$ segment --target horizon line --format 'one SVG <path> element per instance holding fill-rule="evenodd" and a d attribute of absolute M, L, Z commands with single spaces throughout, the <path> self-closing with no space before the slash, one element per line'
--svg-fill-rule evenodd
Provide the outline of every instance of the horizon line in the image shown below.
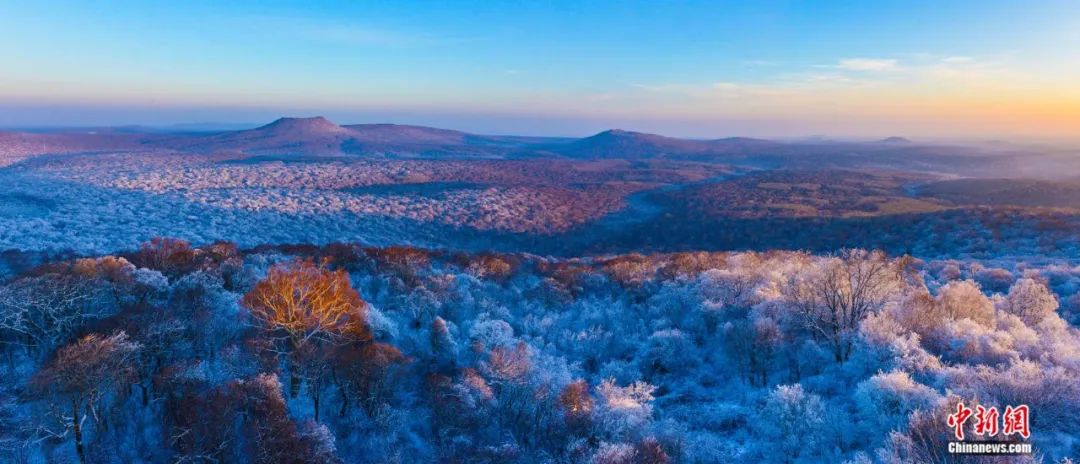
<path fill-rule="evenodd" d="M 452 130 L 472 135 L 489 136 L 507 136 L 549 138 L 586 138 L 612 131 L 622 131 L 648 135 L 654 135 L 674 139 L 707 141 L 739 138 L 778 141 L 807 141 L 818 139 L 822 142 L 872 142 L 895 138 L 905 139 L 916 144 L 928 142 L 977 143 L 979 144 L 1022 142 L 1080 142 L 1080 137 L 1042 135 L 1001 137 L 961 135 L 948 136 L 908 135 L 901 133 L 870 135 L 842 135 L 823 133 L 752 135 L 732 135 L 684 136 L 667 135 L 660 131 L 629 129 L 617 126 L 593 132 L 584 132 L 571 135 L 563 134 L 523 135 L 518 133 L 477 131 L 420 123 L 390 122 L 383 120 L 369 120 L 365 122 L 350 122 L 342 123 L 321 115 L 311 116 L 280 116 L 267 122 L 233 122 L 192 120 L 184 122 L 159 123 L 78 124 L 74 123 L 36 124 L 0 124 L 0 131 L 7 132 L 42 133 L 57 131 L 108 129 L 139 129 L 154 130 L 169 133 L 194 132 L 227 132 L 257 129 L 283 119 L 309 119 L 322 118 L 338 126 L 361 125 L 390 125 L 420 127 L 443 130 Z M 185 127 L 208 126 L 204 129 L 185 129 Z"/>

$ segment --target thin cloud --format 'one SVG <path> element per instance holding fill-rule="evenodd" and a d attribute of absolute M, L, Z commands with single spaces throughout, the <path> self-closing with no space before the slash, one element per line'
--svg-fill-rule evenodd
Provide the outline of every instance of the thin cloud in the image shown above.
<path fill-rule="evenodd" d="M 778 66 L 782 63 L 776 61 L 766 60 L 751 60 L 746 62 L 746 64 L 751 66 L 768 67 Z"/>
<path fill-rule="evenodd" d="M 876 72 L 893 70 L 897 68 L 898 64 L 897 60 L 893 59 L 879 59 L 857 58 L 841 59 L 835 67 L 844 70 L 866 72 Z"/>
<path fill-rule="evenodd" d="M 970 57 L 962 56 L 951 56 L 942 59 L 941 62 L 948 64 L 956 64 L 969 63 L 974 61 L 974 58 Z"/>
<path fill-rule="evenodd" d="M 631 87 L 645 93 L 636 93 L 622 94 L 625 100 L 635 102 L 640 102 L 650 94 L 656 97 L 668 99 L 673 98 L 683 101 L 689 99 L 702 102 L 715 101 L 744 101 L 757 99 L 778 97 L 788 94 L 787 89 L 773 85 L 749 84 L 721 81 L 717 81 L 709 84 L 672 83 L 664 84 L 632 84 Z"/>
<path fill-rule="evenodd" d="M 744 89 L 741 85 L 729 82 L 715 82 L 710 86 L 717 96 L 725 98 L 738 98 L 745 95 Z"/>

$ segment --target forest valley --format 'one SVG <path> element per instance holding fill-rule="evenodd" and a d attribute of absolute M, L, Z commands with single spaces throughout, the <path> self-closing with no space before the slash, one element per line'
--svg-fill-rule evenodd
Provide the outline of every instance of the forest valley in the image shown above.
<path fill-rule="evenodd" d="M 555 259 L 522 253 L 470 253 L 403 247 L 373 248 L 350 244 L 268 245 L 243 249 L 225 241 L 196 247 L 177 239 L 157 238 L 126 254 L 46 261 L 0 283 L 0 454 L 5 462 L 330 463 L 334 462 L 635 463 L 819 462 L 882 463 L 990 461 L 945 454 L 952 431 L 945 418 L 960 400 L 967 406 L 1029 405 L 1031 434 L 1035 455 L 1009 457 L 1014 462 L 1062 462 L 1080 452 L 1075 433 L 1080 424 L 1080 267 L 1068 262 L 922 260 L 867 250 L 845 250 L 824 256 L 795 251 L 634 254 Z"/>

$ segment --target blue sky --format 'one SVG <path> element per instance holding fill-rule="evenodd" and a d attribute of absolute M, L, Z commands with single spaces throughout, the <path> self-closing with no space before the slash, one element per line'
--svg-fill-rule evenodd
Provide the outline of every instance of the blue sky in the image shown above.
<path fill-rule="evenodd" d="M 410 122 L 485 132 L 580 135 L 611 126 L 691 136 L 832 134 L 837 135 L 1067 135 L 1080 129 L 1074 122 L 1080 109 L 1080 2 L 972 1 L 634 2 L 410 2 L 85 2 L 0 0 L 0 126 L 160 124 L 207 121 L 262 122 L 278 116 L 323 114 L 341 122 Z"/>

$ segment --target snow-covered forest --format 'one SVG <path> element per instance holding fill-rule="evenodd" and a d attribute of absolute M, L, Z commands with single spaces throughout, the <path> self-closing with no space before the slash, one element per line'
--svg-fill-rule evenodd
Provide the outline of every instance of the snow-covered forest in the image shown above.
<path fill-rule="evenodd" d="M 1027 192 L 1026 204 L 982 203 L 983 193 L 948 190 L 947 198 L 918 194 L 919 189 L 932 191 L 941 176 L 921 173 L 791 169 L 766 170 L 715 163 L 657 160 L 437 160 L 301 157 L 269 159 L 236 154 L 194 154 L 157 151 L 38 156 L 0 170 L 0 249 L 93 255 L 132 248 L 156 236 L 178 237 L 199 245 L 225 239 L 246 248 L 265 244 L 354 242 L 377 246 L 407 245 L 478 251 L 523 251 L 569 257 L 602 253 L 788 249 L 830 252 L 850 246 L 932 258 L 1024 256 L 1076 257 L 1080 250 L 1080 213 L 1054 203 L 1080 190 L 1072 184 L 1014 184 L 1002 179 L 988 183 Z"/>
<path fill-rule="evenodd" d="M 1010 458 L 1015 462 L 1061 462 L 1080 453 L 1080 330 L 1080 267 L 1067 260 L 923 260 L 854 249 L 821 256 L 794 252 L 700 252 L 559 259 L 523 254 L 461 253 L 404 247 L 370 248 L 344 244 L 267 246 L 241 250 L 227 242 L 193 247 L 180 240 L 155 239 L 128 253 L 50 262 L 8 278 L 0 287 L 0 376 L 0 454 L 5 462 L 261 462 L 415 463 L 420 462 L 628 463 L 831 462 L 870 463 L 954 462 L 942 446 L 952 433 L 944 418 L 959 400 L 971 406 L 1030 405 L 1030 437 L 1037 454 Z"/>
<path fill-rule="evenodd" d="M 15 151 L 0 177 L 0 462 L 31 463 L 599 463 L 890 463 L 982 462 L 1063 463 L 1080 453 L 1080 243 L 1079 184 L 1069 179 L 966 179 L 967 157 L 921 158 L 916 148 L 894 153 L 900 165 L 814 164 L 836 153 L 820 147 L 768 143 L 758 159 L 606 158 L 593 145 L 606 141 L 620 157 L 648 136 L 614 131 L 583 140 L 590 157 L 491 155 L 483 144 L 476 159 L 291 152 L 295 138 L 283 138 L 287 151 L 185 151 L 140 143 L 126 149 Z M 961 403 L 976 412 L 1028 406 L 1031 434 L 984 436 L 969 423 L 967 441 L 1007 440 L 1034 445 L 1034 454 L 992 459 L 946 453 L 955 429 L 946 421 Z M 321 123 L 334 137 L 348 132 L 325 121 L 294 120 L 270 125 Z"/>
<path fill-rule="evenodd" d="M 624 195 L 659 182 L 681 181 L 721 171 L 719 165 L 680 172 L 640 170 L 632 183 L 620 179 L 625 171 L 591 163 L 515 161 L 470 162 L 456 161 L 368 161 L 355 159 L 285 163 L 279 161 L 255 162 L 204 155 L 136 152 L 73 156 L 43 157 L 0 171 L 0 179 L 8 187 L 0 196 L 0 249 L 71 251 L 87 254 L 134 247 L 158 234 L 176 235 L 197 244 L 227 239 L 248 246 L 269 243 L 356 241 L 384 245 L 407 243 L 470 248 L 471 237 L 559 234 L 625 207 Z"/>
<path fill-rule="evenodd" d="M 0 129 L 0 464 L 1080 464 L 1080 0 L 903 2 L 799 1 L 142 1 L 0 1 Z"/>

